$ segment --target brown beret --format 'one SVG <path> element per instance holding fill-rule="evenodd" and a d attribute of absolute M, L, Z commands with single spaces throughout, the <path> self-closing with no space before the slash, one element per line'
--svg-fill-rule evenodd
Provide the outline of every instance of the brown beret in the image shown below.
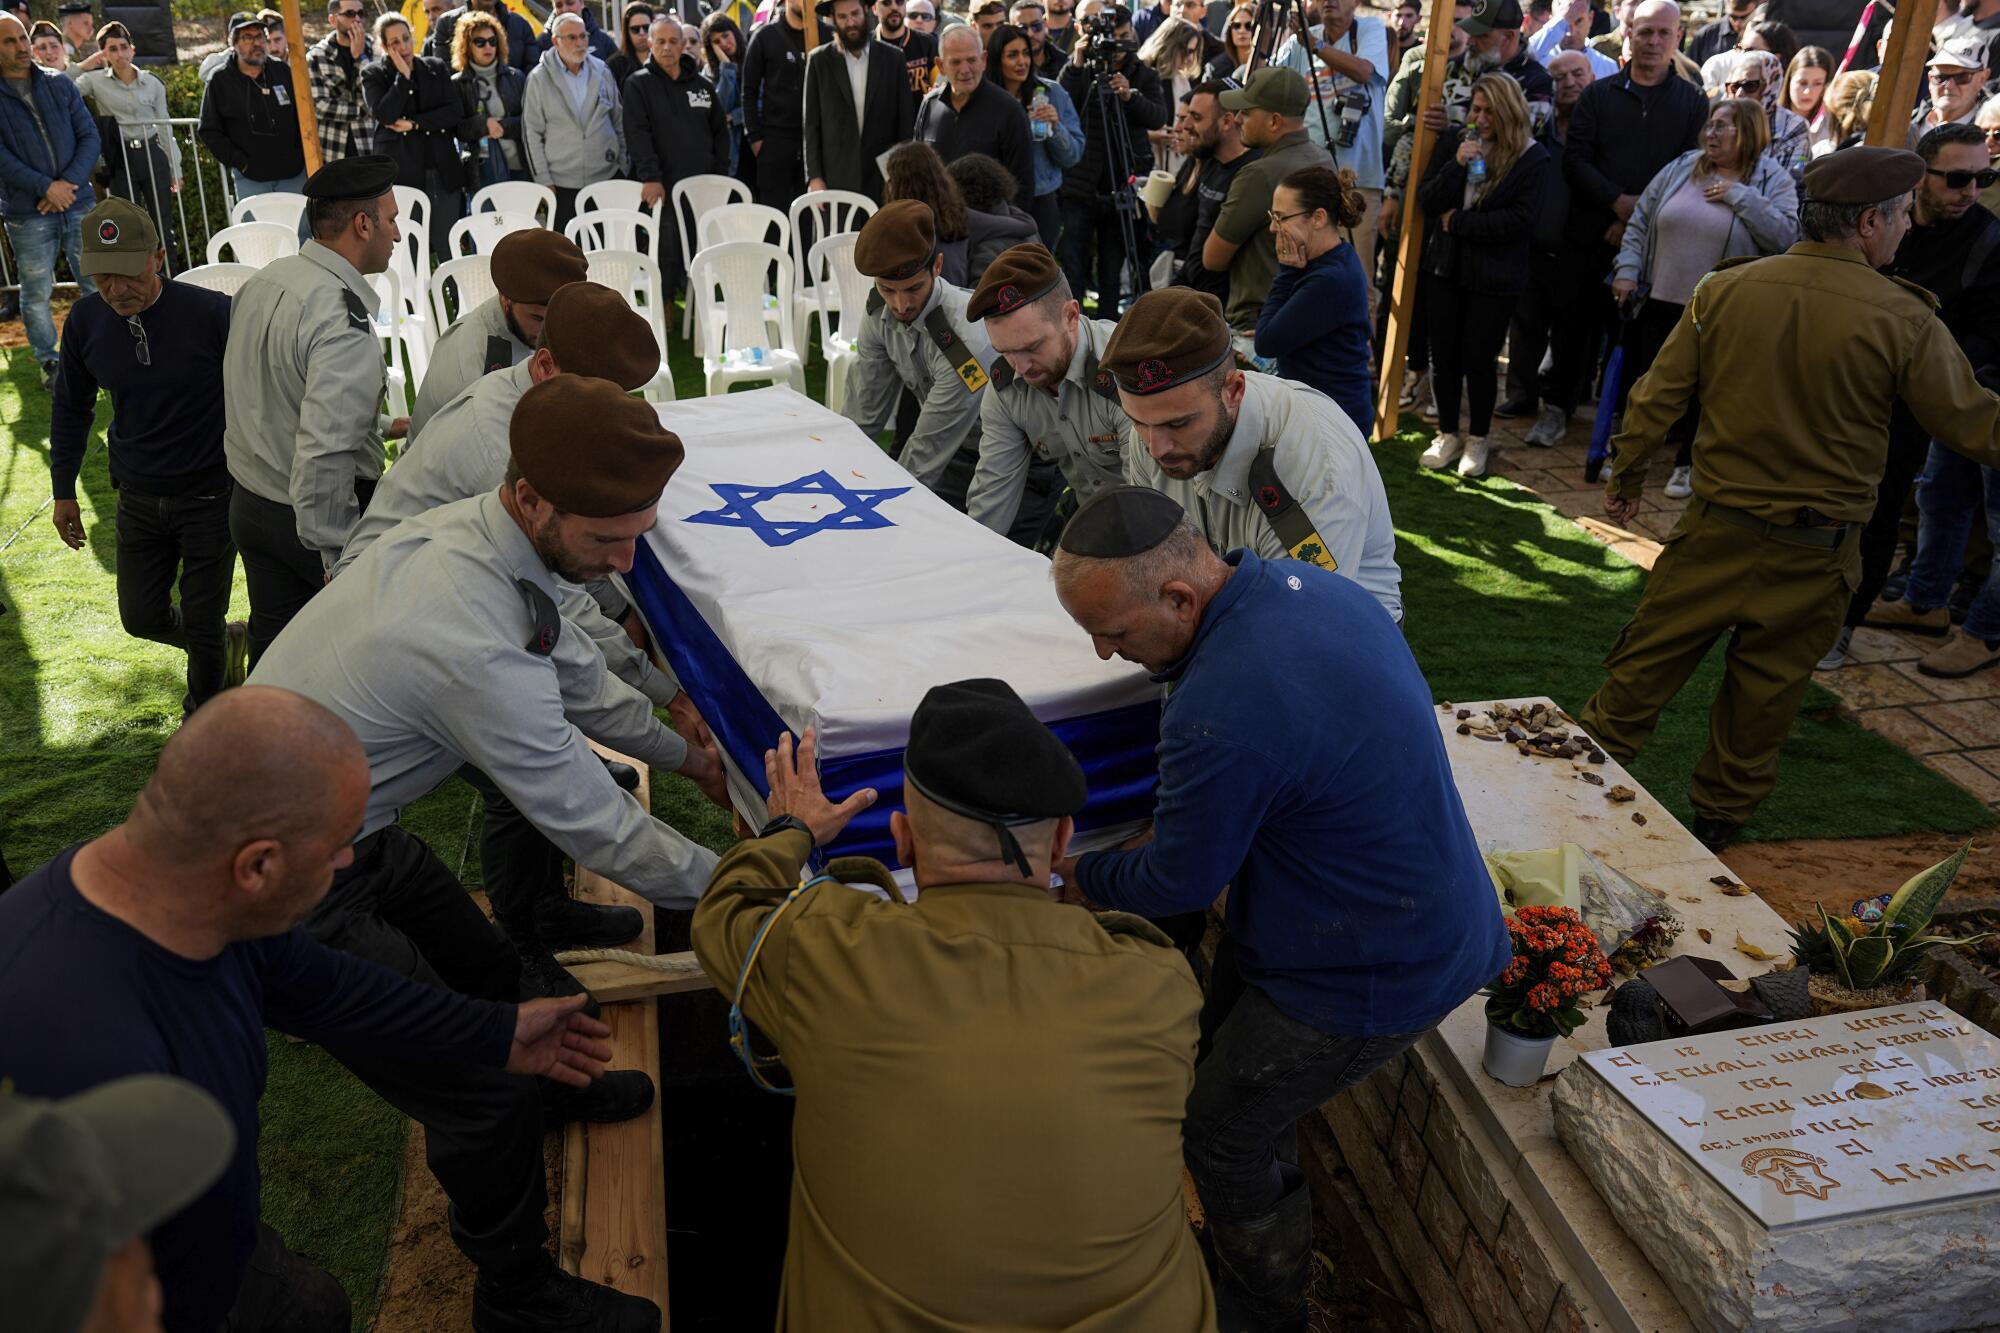
<path fill-rule="evenodd" d="M 1115 379 L 1120 390 L 1137 395 L 1148 395 L 1184 385 L 1231 361 L 1231 334 L 1220 303 L 1214 295 L 1179 286 L 1151 291 L 1135 301 L 1107 343 L 1099 365 Z"/>
<path fill-rule="evenodd" d="M 966 316 L 970 320 L 1007 315 L 1045 296 L 1057 286 L 1063 276 L 1057 261 L 1043 245 L 1031 242 L 1015 246 L 1003 252 L 992 261 L 968 301 Z"/>
<path fill-rule="evenodd" d="M 540 343 L 551 352 L 559 369 L 568 374 L 611 380 L 627 392 L 640 389 L 651 382 L 661 367 L 659 345 L 648 322 L 616 291 L 591 281 L 570 282 L 547 299 L 547 312 Z"/>
<path fill-rule="evenodd" d="M 589 264 L 578 246 L 560 233 L 536 227 L 513 232 L 501 239 L 492 251 L 490 273 L 497 290 L 510 301 L 532 305 L 546 304 L 560 287 L 587 279 Z"/>
<path fill-rule="evenodd" d="M 861 229 L 854 249 L 854 261 L 857 271 L 867 277 L 898 281 L 912 277 L 929 266 L 936 253 L 936 226 L 934 214 L 929 205 L 917 200 L 900 200 L 885 205 L 866 221 Z"/>
<path fill-rule="evenodd" d="M 566 513 L 595 519 L 636 513 L 655 504 L 685 455 L 680 439 L 662 425 L 654 409 L 608 380 L 560 373 L 526 390 L 510 421 L 510 453 L 520 473 L 544 499 Z"/>
<path fill-rule="evenodd" d="M 1811 202 L 1840 205 L 1877 204 L 1909 192 L 1923 180 L 1926 168 L 1923 159 L 1914 152 L 1896 148 L 1857 146 L 1815 158 L 1803 172 L 1807 197 Z"/>

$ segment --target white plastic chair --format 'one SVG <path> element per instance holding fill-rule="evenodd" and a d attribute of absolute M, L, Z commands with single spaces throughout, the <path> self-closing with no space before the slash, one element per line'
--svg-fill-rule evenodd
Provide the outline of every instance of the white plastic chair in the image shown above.
<path fill-rule="evenodd" d="M 701 174 L 684 178 L 673 185 L 669 199 L 674 215 L 683 271 L 691 272 L 693 255 L 699 247 L 697 243 L 700 219 L 710 211 L 732 203 L 749 203 L 752 197 L 749 187 L 734 177 L 716 174 Z M 690 297 L 684 310 L 681 329 L 684 339 L 691 336 L 697 303 Z"/>
<path fill-rule="evenodd" d="M 439 336 L 461 318 L 497 292 L 490 273 L 490 256 L 480 254 L 451 259 L 437 266 L 431 278 L 429 296 L 433 328 Z"/>
<path fill-rule="evenodd" d="M 784 381 L 801 392 L 805 391 L 804 358 L 798 349 L 790 315 L 795 278 L 792 260 L 780 247 L 752 241 L 737 241 L 706 247 L 694 256 L 690 277 L 691 294 L 712 306 L 702 323 L 704 377 L 707 395 L 726 392 L 732 384 L 753 381 Z M 767 308 L 775 300 L 777 308 L 778 346 L 770 347 Z M 761 349 L 761 361 L 753 355 Z"/>
<path fill-rule="evenodd" d="M 643 204 L 643 186 L 640 182 L 624 180 L 608 180 L 587 185 L 579 189 L 575 202 L 576 213 L 615 209 L 650 212 Z"/>
<path fill-rule="evenodd" d="M 755 203 L 730 203 L 702 214 L 697 231 L 697 252 L 719 243 L 747 241 L 774 245 L 790 254 L 791 225 L 785 215 L 775 208 Z"/>
<path fill-rule="evenodd" d="M 230 210 L 231 225 L 254 221 L 273 223 L 284 226 L 296 234 L 308 202 L 305 195 L 293 192 L 275 192 L 246 197 L 238 200 Z"/>
<path fill-rule="evenodd" d="M 468 210 L 475 217 L 487 211 L 525 215 L 534 219 L 533 226 L 551 227 L 557 211 L 556 195 L 551 188 L 531 181 L 506 181 L 483 187 L 472 196 Z"/>
<path fill-rule="evenodd" d="M 250 265 L 238 263 L 213 263 L 188 268 L 174 275 L 174 280 L 221 293 L 233 297 L 257 270 Z"/>
<path fill-rule="evenodd" d="M 448 239 L 448 249 L 453 259 L 469 254 L 490 255 L 492 248 L 503 237 L 516 231 L 536 229 L 538 225 L 531 216 L 500 212 L 484 212 L 460 219 L 453 224 Z"/>
<path fill-rule="evenodd" d="M 237 262 L 258 269 L 278 258 L 298 254 L 299 246 L 296 229 L 273 222 L 253 221 L 222 228 L 210 237 L 205 252 L 209 264 L 221 263 L 226 251 Z"/>
<path fill-rule="evenodd" d="M 617 291 L 646 320 L 652 331 L 660 353 L 660 370 L 643 391 L 650 402 L 673 402 L 676 397 L 668 356 L 667 325 L 670 307 L 664 298 L 662 277 L 657 265 L 645 254 L 630 250 L 599 249 L 587 251 L 588 280 Z"/>
<path fill-rule="evenodd" d="M 815 291 L 821 323 L 821 351 L 827 365 L 826 406 L 837 413 L 843 410 L 848 374 L 858 358 L 859 327 L 865 315 L 870 280 L 855 269 L 852 254 L 859 235 L 850 231 L 828 235 L 814 244 L 808 263 L 823 276 Z"/>
<path fill-rule="evenodd" d="M 420 386 L 427 371 L 429 348 L 425 338 L 428 328 L 428 319 L 419 327 L 410 317 L 400 276 L 393 267 L 368 277 L 378 297 L 378 310 L 374 319 L 375 329 L 384 346 L 390 384 L 391 416 L 407 415 L 413 386 Z M 400 410 L 394 407 L 399 393 L 403 404 Z"/>
<path fill-rule="evenodd" d="M 606 208 L 585 212 L 580 211 L 564 228 L 564 235 L 585 252 L 604 250 L 636 252 L 656 260 L 659 241 L 659 222 L 656 212 L 617 208 Z"/>
<path fill-rule="evenodd" d="M 820 318 L 822 343 L 827 329 L 820 292 L 826 274 L 812 262 L 811 255 L 819 240 L 842 232 L 857 231 L 878 207 L 874 201 L 859 192 L 829 190 L 802 194 L 789 208 L 790 250 L 797 266 L 799 281 L 794 318 L 801 336 L 809 341 L 812 320 Z M 839 292 L 829 292 L 836 303 L 832 308 L 838 309 Z"/>
<path fill-rule="evenodd" d="M 407 304 L 413 307 L 427 289 L 431 267 L 429 219 L 432 203 L 423 190 L 398 184 L 392 188 L 398 204 L 398 222 L 401 232 L 401 240 L 392 259 L 400 267 Z"/>

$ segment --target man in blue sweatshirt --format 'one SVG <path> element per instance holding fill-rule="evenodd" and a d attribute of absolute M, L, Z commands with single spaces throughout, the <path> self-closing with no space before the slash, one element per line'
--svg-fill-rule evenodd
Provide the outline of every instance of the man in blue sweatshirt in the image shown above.
<path fill-rule="evenodd" d="M 58 251 L 65 253 L 85 295 L 95 289 L 91 279 L 80 275 L 80 223 L 95 199 L 88 180 L 101 148 L 96 126 L 72 80 L 39 67 L 30 58 L 27 31 L 18 17 L 0 14 L 0 169 L 0 200 L 4 200 L 5 228 L 19 264 L 20 304 L 28 341 L 48 387 L 52 386 L 58 358 L 57 336 L 50 305 Z"/>
<path fill-rule="evenodd" d="M 1401 1052 L 1500 972 L 1511 956 L 1498 904 L 1453 782 L 1427 686 L 1394 621 L 1359 584 L 1301 562 L 1213 552 L 1174 500 L 1144 487 L 1115 487 L 1084 503 L 1064 533 L 1053 567 L 1057 595 L 1100 653 L 1144 664 L 1169 690 L 1161 721 L 1159 786 L 1150 841 L 1126 850 L 1087 853 L 1057 866 L 1064 881 L 1088 902 L 1153 918 L 1210 907 L 1226 886 L 1230 892 L 1201 1021 L 1203 1044 L 1182 1136 L 1186 1163 L 1200 1193 L 1218 1261 L 1217 1300 L 1222 1329 L 1303 1330 L 1311 1252 L 1311 1197 L 1296 1163 L 1295 1121 Z"/>

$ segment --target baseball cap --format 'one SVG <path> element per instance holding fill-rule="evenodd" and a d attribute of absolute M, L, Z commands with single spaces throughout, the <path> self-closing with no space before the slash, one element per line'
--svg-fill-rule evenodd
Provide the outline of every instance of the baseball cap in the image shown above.
<path fill-rule="evenodd" d="M 1261 109 L 1288 117 L 1302 116 L 1310 99 L 1304 78 L 1295 70 L 1284 66 L 1266 66 L 1252 74 L 1242 88 L 1223 91 L 1216 96 L 1220 107 L 1234 111 Z"/>
<path fill-rule="evenodd" d="M 1523 25 L 1523 14 L 1518 0 L 1472 0 L 1471 13 L 1464 19 L 1458 21 L 1457 26 L 1471 36 L 1483 36 L 1494 30 L 1520 30 Z"/>
<path fill-rule="evenodd" d="M 1937 52 L 1927 63 L 1928 68 L 1953 68 L 1971 70 L 1985 68 L 1988 56 L 1984 41 L 1977 36 L 1956 36 L 1943 43 Z"/>
<path fill-rule="evenodd" d="M 233 1155 L 237 1136 L 232 1122 L 214 1098 L 191 1083 L 165 1075 L 149 1074 L 123 1078 L 58 1101 L 20 1096 L 8 1088 L 0 1091 L 0 1233 L 9 1239 L 0 1249 L 0 1307 L 9 1311 L 9 1326 L 69 1333 L 79 1328 L 92 1307 L 105 1261 L 130 1240 L 150 1232 L 199 1197 L 219 1178 Z"/>
<path fill-rule="evenodd" d="M 267 25 L 256 12 L 240 11 L 230 15 L 227 25 L 228 40 L 233 41 L 239 30 L 246 28 L 256 28 L 262 31 Z"/>
<path fill-rule="evenodd" d="M 132 277 L 145 272 L 160 247 L 159 236 L 152 220 L 145 211 L 129 201 L 113 197 L 98 204 L 87 213 L 82 224 L 82 251 L 81 266 L 84 276 L 93 277 L 104 274 Z"/>

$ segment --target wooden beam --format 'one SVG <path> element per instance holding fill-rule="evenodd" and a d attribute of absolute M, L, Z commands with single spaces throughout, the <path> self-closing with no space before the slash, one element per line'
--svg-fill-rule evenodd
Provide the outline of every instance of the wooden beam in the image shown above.
<path fill-rule="evenodd" d="M 650 999 L 665 995 L 712 989 L 714 985 L 691 951 L 659 956 L 672 965 L 672 970 L 664 971 L 625 962 L 611 961 L 576 964 L 568 968 L 572 975 L 591 992 L 602 1006 Z"/>
<path fill-rule="evenodd" d="M 1391 303 L 1381 360 L 1374 438 L 1383 441 L 1398 433 L 1399 405 L 1423 243 L 1423 216 L 1416 197 L 1436 136 L 1424 123 L 1424 109 L 1439 103 L 1455 8 L 1451 0 L 1431 0 L 1423 73 L 1416 108 L 1409 173 L 1404 187 L 1390 298 Z"/>
<path fill-rule="evenodd" d="M 602 1017 L 612 1030 L 613 1069 L 641 1069 L 652 1077 L 657 1094 L 646 1114 L 614 1125 L 567 1125 L 564 1162 L 582 1162 L 581 1171 L 572 1177 L 566 1169 L 558 1257 L 578 1275 L 654 1301 L 662 1313 L 662 1330 L 667 1329 L 668 1296 L 664 1188 L 664 1151 L 660 1102 L 661 1070 L 657 1005 L 649 1002 L 607 1007 Z M 575 896 L 582 901 L 639 908 L 647 924 L 639 938 L 623 947 L 635 953 L 654 952 L 653 910 L 650 902 L 579 867 Z M 649 772 L 643 763 L 596 748 L 608 758 L 635 766 L 642 776 L 635 795 L 642 808 L 649 807 Z M 572 1209 L 569 1195 L 581 1184 L 582 1206 Z M 581 1235 L 570 1234 L 573 1213 Z"/>
<path fill-rule="evenodd" d="M 316 114 L 305 64 L 306 50 L 298 0 L 280 0 L 280 11 L 282 15 L 288 51 L 288 66 L 307 176 L 318 171 L 323 164 L 318 140 Z"/>
<path fill-rule="evenodd" d="M 1923 0 L 1903 0 L 1893 13 L 1875 95 L 1868 118 L 1866 144 L 1904 149 L 1918 92 L 1924 80 L 1931 34 L 1938 7 Z"/>

